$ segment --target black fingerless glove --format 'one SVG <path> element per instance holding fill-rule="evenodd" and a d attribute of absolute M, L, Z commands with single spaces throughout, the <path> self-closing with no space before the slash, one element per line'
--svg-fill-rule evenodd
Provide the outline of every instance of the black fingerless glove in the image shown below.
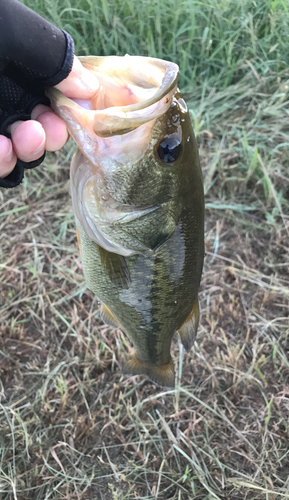
<path fill-rule="evenodd" d="M 31 112 L 37 104 L 44 104 L 49 105 L 49 101 L 45 94 L 45 88 L 58 84 L 70 73 L 73 63 L 74 47 L 73 40 L 69 34 L 60 30 L 16 0 L 0 0 L 0 134 L 10 137 L 7 128 L 10 124 L 18 120 L 31 120 Z M 21 183 L 25 169 L 35 167 L 43 161 L 44 155 L 36 161 L 27 163 L 18 159 L 17 163 L 13 171 L 7 176 L 0 180 L 0 187 L 14 187 Z"/>

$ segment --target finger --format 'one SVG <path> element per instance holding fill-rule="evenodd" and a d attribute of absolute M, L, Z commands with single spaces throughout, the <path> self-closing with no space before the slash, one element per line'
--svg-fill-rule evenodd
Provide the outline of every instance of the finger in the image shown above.
<path fill-rule="evenodd" d="M 42 126 L 38 121 L 32 120 L 26 121 L 18 121 L 13 123 L 8 129 L 11 134 L 12 142 L 14 151 L 19 159 L 26 162 L 34 161 L 42 156 L 44 152 L 46 139 L 45 132 Z"/>
<path fill-rule="evenodd" d="M 51 108 L 47 106 L 41 104 L 36 106 L 33 110 L 31 114 L 31 118 L 40 122 L 46 134 L 46 140 L 45 149 L 48 151 L 56 151 L 62 148 L 68 140 L 69 136 L 65 122 L 53 112 Z"/>
<path fill-rule="evenodd" d="M 42 105 L 38 105 L 32 112 L 31 117 L 39 122 L 42 126 L 46 135 L 45 148 L 48 151 L 56 151 L 60 149 L 65 145 L 67 141 L 69 136 L 65 122 L 52 111 L 51 108 Z"/>
<path fill-rule="evenodd" d="M 12 143 L 8 138 L 2 135 L 0 135 L 0 178 L 4 178 L 5 177 L 14 169 L 17 159 L 16 155 L 13 150 Z"/>
<path fill-rule="evenodd" d="M 72 70 L 68 77 L 61 82 L 56 87 L 68 97 L 73 98 L 85 99 L 89 99 L 95 95 L 99 88 L 99 83 L 97 78 L 88 70 L 84 68 L 78 58 L 74 55 L 74 61 L 73 65 Z"/>

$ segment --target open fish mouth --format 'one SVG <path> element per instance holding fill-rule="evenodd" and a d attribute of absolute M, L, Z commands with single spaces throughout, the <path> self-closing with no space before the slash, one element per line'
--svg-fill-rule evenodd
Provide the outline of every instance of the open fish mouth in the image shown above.
<path fill-rule="evenodd" d="M 170 105 L 172 96 L 176 90 L 178 74 L 178 68 L 176 64 L 154 59 L 126 55 L 122 57 L 112 56 L 108 58 L 93 58 L 85 57 L 80 59 L 83 65 L 97 75 L 100 85 L 100 89 L 94 101 L 95 114 L 92 127 L 95 133 L 101 137 L 124 134 L 147 122 L 160 116 L 167 110 Z"/>
<path fill-rule="evenodd" d="M 124 57 L 119 56 L 97 57 L 93 56 L 79 57 L 82 65 L 93 73 L 99 80 L 99 88 L 95 96 L 89 101 L 73 100 L 66 97 L 58 90 L 53 88 L 48 90 L 48 95 L 55 110 L 67 120 L 69 116 L 80 125 L 98 136 L 102 138 L 125 134 L 148 122 L 157 118 L 166 112 L 170 105 L 172 97 L 176 91 L 179 69 L 176 64 L 158 59 L 136 56 L 125 55 Z M 68 123 L 72 137 L 75 127 Z"/>

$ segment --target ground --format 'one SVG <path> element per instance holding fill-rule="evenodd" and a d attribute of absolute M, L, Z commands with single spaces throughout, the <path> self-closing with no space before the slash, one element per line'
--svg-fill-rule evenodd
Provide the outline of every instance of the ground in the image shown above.
<path fill-rule="evenodd" d="M 206 500 L 221 499 L 275 500 L 289 497 L 289 357 L 289 234 L 288 73 L 263 77 L 252 72 L 240 82 L 220 92 L 213 88 L 186 95 L 200 148 L 206 194 L 206 257 L 200 293 L 201 317 L 197 340 L 190 353 L 186 355 L 176 338 L 172 344 L 172 353 L 178 375 L 176 390 L 158 388 L 144 377 L 123 378 L 120 370 L 132 347 L 120 330 L 113 331 L 100 321 L 98 302 L 85 287 L 77 245 L 69 191 L 69 167 L 73 146 L 70 142 L 64 151 L 48 157 L 44 167 L 28 173 L 21 187 L 0 193 L 0 315 L 0 482 L 1 500 L 86 499 Z"/>

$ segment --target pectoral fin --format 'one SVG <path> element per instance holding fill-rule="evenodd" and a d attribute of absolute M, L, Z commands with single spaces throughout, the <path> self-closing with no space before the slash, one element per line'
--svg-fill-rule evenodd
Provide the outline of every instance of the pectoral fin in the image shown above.
<path fill-rule="evenodd" d="M 108 252 L 104 249 L 96 244 L 98 249 L 99 254 L 101 259 L 101 263 L 107 272 L 110 278 L 113 283 L 124 288 L 128 288 L 131 279 L 130 276 L 130 271 L 126 260 L 123 256 L 116 254 Z"/>
<path fill-rule="evenodd" d="M 79 232 L 77 228 L 76 229 L 76 233 L 78 245 L 80 254 L 81 254 L 81 241 Z"/>
<path fill-rule="evenodd" d="M 199 319 L 199 305 L 198 298 L 196 298 L 192 309 L 185 321 L 177 331 L 186 350 L 188 352 L 191 348 L 195 340 Z"/>
<path fill-rule="evenodd" d="M 102 304 L 100 311 L 100 316 L 103 322 L 107 324 L 109 326 L 115 329 L 121 327 L 120 323 L 119 322 L 115 317 L 108 307 L 104 304 Z"/>
<path fill-rule="evenodd" d="M 168 363 L 162 366 L 157 366 L 146 363 L 139 361 L 134 352 L 131 357 L 125 364 L 122 370 L 123 374 L 130 375 L 147 375 L 152 381 L 161 386 L 171 388 L 175 386 L 175 378 L 174 367 L 172 357 Z"/>

